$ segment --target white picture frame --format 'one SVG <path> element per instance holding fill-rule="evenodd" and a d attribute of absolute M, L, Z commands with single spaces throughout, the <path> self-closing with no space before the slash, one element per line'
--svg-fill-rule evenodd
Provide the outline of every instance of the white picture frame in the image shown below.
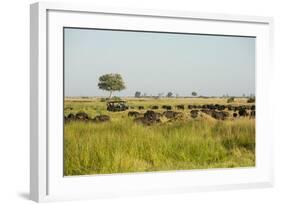
<path fill-rule="evenodd" d="M 272 60 L 273 28 L 273 19 L 269 17 L 249 16 L 178 11 L 164 11 L 114 8 L 98 8 L 93 5 L 61 3 L 39 3 L 31 4 L 30 17 L 30 75 L 31 79 L 30 88 L 30 117 L 31 121 L 30 134 L 30 199 L 38 202 L 58 200 L 82 199 L 151 194 L 170 193 L 261 187 L 273 187 L 273 132 L 271 128 L 272 112 L 271 106 L 273 95 L 270 91 L 272 86 L 271 81 L 273 74 Z M 257 37 L 256 56 L 256 94 L 257 98 L 256 141 L 256 166 L 252 168 L 218 169 L 202 170 L 176 171 L 122 174 L 64 177 L 62 170 L 62 127 L 62 105 L 63 101 L 62 72 L 63 59 L 62 46 L 62 33 L 63 27 L 88 27 L 133 30 L 163 31 L 228 35 L 253 36 Z"/>

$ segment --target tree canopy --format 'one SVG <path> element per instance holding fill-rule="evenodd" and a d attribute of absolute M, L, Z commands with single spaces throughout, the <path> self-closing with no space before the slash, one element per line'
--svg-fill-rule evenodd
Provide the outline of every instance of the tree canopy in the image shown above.
<path fill-rule="evenodd" d="M 193 95 L 191 96 L 195 96 L 193 97 L 197 96 L 197 94 L 194 90 L 191 94 Z"/>
<path fill-rule="evenodd" d="M 135 94 L 136 99 L 137 98 L 141 97 L 141 92 L 140 91 L 136 91 Z"/>
<path fill-rule="evenodd" d="M 173 93 L 172 92 L 168 92 L 167 95 L 168 99 L 169 98 L 173 96 Z"/>
<path fill-rule="evenodd" d="M 112 92 L 115 91 L 120 91 L 126 88 L 122 76 L 120 74 L 116 74 L 110 73 L 112 74 L 106 74 L 99 77 L 99 80 L 98 87 L 103 90 L 111 92 L 110 93 L 109 98 L 111 98 Z"/>

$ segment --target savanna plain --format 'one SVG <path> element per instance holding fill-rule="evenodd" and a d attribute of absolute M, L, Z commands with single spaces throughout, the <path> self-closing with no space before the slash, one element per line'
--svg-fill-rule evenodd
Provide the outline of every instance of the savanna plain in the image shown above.
<path fill-rule="evenodd" d="M 65 98 L 64 102 L 64 176 L 77 175 L 108 174 L 118 173 L 164 171 L 216 168 L 250 167 L 255 166 L 255 118 L 253 114 L 254 102 L 248 102 L 247 98 L 237 98 L 230 102 L 225 98 L 203 98 L 199 97 L 181 98 L 122 98 L 128 109 L 116 112 L 109 111 L 107 101 L 97 97 L 77 98 Z"/>

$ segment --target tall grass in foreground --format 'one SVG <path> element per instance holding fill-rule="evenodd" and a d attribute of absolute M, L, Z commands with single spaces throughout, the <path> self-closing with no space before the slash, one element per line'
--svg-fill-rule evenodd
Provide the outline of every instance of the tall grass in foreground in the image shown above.
<path fill-rule="evenodd" d="M 238 167 L 255 166 L 255 121 L 247 119 L 243 120 L 227 121 L 220 121 L 194 120 L 186 122 L 176 122 L 151 126 L 145 126 L 135 123 L 129 117 L 124 119 L 100 124 L 79 122 L 71 122 L 66 124 L 64 130 L 64 175 L 102 174 L 114 173 L 171 170 Z"/>

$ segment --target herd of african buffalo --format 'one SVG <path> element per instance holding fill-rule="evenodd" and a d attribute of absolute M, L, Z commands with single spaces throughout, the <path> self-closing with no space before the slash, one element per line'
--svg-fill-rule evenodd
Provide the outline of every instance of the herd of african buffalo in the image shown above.
<path fill-rule="evenodd" d="M 186 109 L 192 118 L 196 118 L 202 113 L 206 114 L 217 120 L 224 120 L 228 118 L 232 118 L 244 117 L 255 118 L 255 105 L 223 105 L 215 104 L 193 105 L 186 105 L 188 106 L 182 104 L 173 106 L 171 105 L 166 105 L 160 106 L 156 105 L 150 106 L 147 111 L 143 113 L 140 111 L 136 111 L 134 107 L 130 106 L 128 114 L 129 117 L 133 117 L 135 122 L 139 122 L 146 125 L 150 125 L 161 121 L 161 117 L 165 117 L 169 120 L 177 120 L 184 119 L 184 110 Z M 75 121 L 94 122 L 103 122 L 110 121 L 110 115 L 98 115 L 91 119 L 88 114 L 84 112 L 79 112 L 75 114 L 71 113 L 64 117 L 65 122 Z M 139 110 L 144 110 L 144 106 L 135 107 Z M 160 108 L 164 109 L 164 112 L 155 112 Z"/>

